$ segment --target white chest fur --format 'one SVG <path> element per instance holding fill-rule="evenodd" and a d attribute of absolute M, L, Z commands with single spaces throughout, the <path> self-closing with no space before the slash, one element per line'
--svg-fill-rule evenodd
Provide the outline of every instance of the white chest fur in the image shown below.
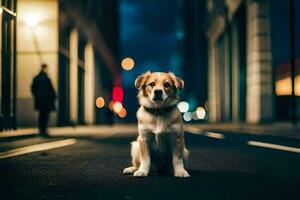
<path fill-rule="evenodd" d="M 171 112 L 165 115 L 155 115 L 147 112 L 142 108 L 140 108 L 137 113 L 138 123 L 138 128 L 139 134 L 145 134 L 150 132 L 156 134 L 154 135 L 159 135 L 164 133 L 167 132 L 180 132 L 182 128 L 181 121 L 177 118 L 181 117 L 180 112 L 175 109 Z"/>

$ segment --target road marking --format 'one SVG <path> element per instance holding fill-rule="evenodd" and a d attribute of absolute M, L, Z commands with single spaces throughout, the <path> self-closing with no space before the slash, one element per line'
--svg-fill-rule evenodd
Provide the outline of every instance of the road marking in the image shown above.
<path fill-rule="evenodd" d="M 3 152 L 0 152 L 0 159 L 3 159 L 17 156 L 31 153 L 35 152 L 48 150 L 58 148 L 67 146 L 72 145 L 76 143 L 76 140 L 74 139 L 65 139 L 67 140 L 62 140 L 53 142 L 49 142 L 45 143 L 32 145 L 24 147 L 14 149 Z"/>
<path fill-rule="evenodd" d="M 197 134 L 199 134 L 199 129 L 194 127 L 185 127 L 185 130 L 192 133 Z"/>
<path fill-rule="evenodd" d="M 275 144 L 262 142 L 252 141 L 248 141 L 247 143 L 248 145 L 261 147 L 274 149 L 278 150 L 287 151 L 289 152 L 300 153 L 300 148 L 286 146 Z"/>
<path fill-rule="evenodd" d="M 225 139 L 225 135 L 221 134 L 222 133 L 210 132 L 200 132 L 199 129 L 198 129 L 194 127 L 186 127 L 186 129 L 185 127 L 186 131 L 196 134 L 201 135 L 208 137 L 209 137 L 217 139 Z"/>
<path fill-rule="evenodd" d="M 205 132 L 204 134 L 205 136 L 217 139 L 223 139 L 226 137 L 222 134 L 213 132 Z"/>

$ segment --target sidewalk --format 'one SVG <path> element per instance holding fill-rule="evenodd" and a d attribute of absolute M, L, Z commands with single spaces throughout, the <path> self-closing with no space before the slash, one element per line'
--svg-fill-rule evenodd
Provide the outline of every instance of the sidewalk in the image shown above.
<path fill-rule="evenodd" d="M 127 125 L 122 125 L 119 124 L 111 126 L 103 125 L 91 126 L 59 127 L 49 127 L 49 135 L 53 137 L 59 137 L 63 136 L 72 137 L 93 136 L 108 136 L 116 134 L 121 133 L 124 135 L 129 134 L 127 135 L 137 134 L 137 129 L 136 125 L 131 124 Z M 36 128 L 21 128 L 19 129 L 0 132 L 0 140 L 4 138 L 23 137 L 27 137 L 34 136 L 38 135 L 38 129 Z"/>
<path fill-rule="evenodd" d="M 261 135 L 277 136 L 290 138 L 295 139 L 300 139 L 300 124 L 294 125 L 290 123 L 283 123 L 261 124 L 257 125 L 251 124 L 244 124 L 224 123 L 222 124 L 205 124 L 189 125 L 186 127 L 191 127 L 194 129 L 196 129 L 201 132 L 208 132 L 206 131 L 215 132 L 240 133 L 248 134 Z"/>

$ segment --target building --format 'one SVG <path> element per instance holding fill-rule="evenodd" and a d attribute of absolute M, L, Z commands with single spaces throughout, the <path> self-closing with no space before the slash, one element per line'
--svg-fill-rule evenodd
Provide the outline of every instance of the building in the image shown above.
<path fill-rule="evenodd" d="M 50 126 L 104 123 L 112 123 L 112 112 L 106 107 L 98 110 L 95 105 L 96 97 L 102 96 L 108 102 L 111 98 L 112 85 L 119 85 L 120 79 L 118 64 L 118 1 L 77 0 L 73 1 L 65 0 L 6 0 L 1 2 L 1 33 L 0 100 L 1 104 L 0 111 L 0 130 L 21 127 L 31 127 L 37 125 L 37 114 L 33 108 L 33 101 L 30 89 L 33 77 L 38 74 L 42 63 L 49 64 L 49 75 L 58 94 L 57 111 L 51 114 Z"/>
<path fill-rule="evenodd" d="M 263 123 L 276 121 L 280 120 L 291 121 L 293 116 L 299 115 L 299 103 L 297 99 L 298 94 L 292 93 L 292 87 L 296 92 L 299 86 L 297 65 L 295 57 L 300 56 L 299 46 L 295 41 L 295 36 L 299 35 L 300 23 L 294 20 L 298 18 L 300 6 L 299 2 L 291 0 L 287 1 L 245 0 L 206 0 L 207 19 L 206 32 L 208 43 L 208 78 L 209 122 L 234 122 Z M 295 78 L 294 84 L 291 82 Z M 293 99 L 296 99 L 293 104 Z"/>
<path fill-rule="evenodd" d="M 1 41 L 0 48 L 0 104 L 0 130 L 11 128 L 16 128 L 16 90 L 17 86 L 16 79 L 17 74 L 16 73 L 16 13 L 16 0 L 7 0 L 5 1 L 1 1 L 0 14 L 0 43 Z"/>
<path fill-rule="evenodd" d="M 118 57 L 119 48 L 118 13 L 118 0 L 108 1 L 99 1 L 95 0 L 83 1 L 77 1 L 61 0 L 59 6 L 59 68 L 59 96 L 58 125 L 67 125 L 105 123 L 112 123 L 113 117 L 112 112 L 106 107 L 102 109 L 97 109 L 95 103 L 95 99 L 100 96 L 104 97 L 107 104 L 111 99 L 111 93 L 114 85 L 120 85 L 120 80 L 119 67 L 116 60 Z"/>

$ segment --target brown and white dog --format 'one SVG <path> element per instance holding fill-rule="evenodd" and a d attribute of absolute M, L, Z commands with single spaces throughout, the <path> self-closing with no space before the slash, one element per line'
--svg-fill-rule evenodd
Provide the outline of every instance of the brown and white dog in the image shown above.
<path fill-rule="evenodd" d="M 177 92 L 178 89 L 183 89 L 184 81 L 176 76 L 172 73 L 154 72 L 155 73 L 147 72 L 139 76 L 135 81 L 135 86 L 139 91 L 138 96 L 140 107 L 137 112 L 138 126 L 138 135 L 137 140 L 131 143 L 131 153 L 133 166 L 124 169 L 123 174 L 132 174 L 136 177 L 141 177 L 148 176 L 149 171 L 159 171 L 163 170 L 167 172 L 173 172 L 175 177 L 190 177 L 184 166 L 184 162 L 187 158 L 189 153 L 185 146 L 183 124 L 181 114 L 177 106 L 179 99 Z"/>

